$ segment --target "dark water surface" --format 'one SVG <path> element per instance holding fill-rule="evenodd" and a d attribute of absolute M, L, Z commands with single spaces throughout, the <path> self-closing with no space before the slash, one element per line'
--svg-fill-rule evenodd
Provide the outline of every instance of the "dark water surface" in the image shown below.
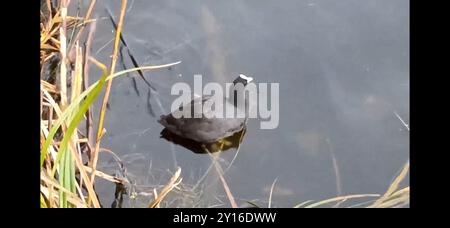
<path fill-rule="evenodd" d="M 175 67 L 146 73 L 146 77 L 159 92 L 151 94 L 150 103 L 156 116 L 167 113 L 175 96 L 170 95 L 171 85 L 181 81 L 192 84 L 194 74 L 202 74 L 206 82 L 230 82 L 240 73 L 254 77 L 255 82 L 278 82 L 280 86 L 280 124 L 276 130 L 260 130 L 258 119 L 251 119 L 239 153 L 225 177 L 231 190 L 239 205 L 244 206 L 246 200 L 252 200 L 262 206 L 267 206 L 271 184 L 276 180 L 271 206 L 290 207 L 307 200 L 321 200 L 341 194 L 383 193 L 409 157 L 409 134 L 395 114 L 395 110 L 408 124 L 409 115 L 409 2 L 405 0 L 359 0 L 251 1 L 137 1 L 129 1 L 123 32 L 129 47 L 141 65 L 152 65 L 183 61 Z M 149 113 L 147 105 L 148 86 L 134 73 L 141 96 L 134 91 L 131 78 L 123 77 L 114 80 L 105 124 L 107 131 L 102 146 L 111 149 L 124 161 L 130 179 L 136 182 L 136 199 L 129 201 L 127 196 L 123 207 L 144 206 L 153 196 L 153 188 L 164 186 L 178 166 L 182 168 L 183 186 L 170 195 L 164 205 L 174 207 L 211 206 L 230 207 L 225 193 L 214 169 L 195 190 L 191 190 L 212 163 L 208 155 L 195 153 L 160 138 L 162 127 Z M 92 54 L 101 61 L 108 63 L 112 48 L 112 27 L 104 8 L 109 7 L 117 19 L 121 1 L 98 1 L 94 15 L 99 19 Z M 100 180 L 97 187 L 101 201 L 107 206 L 114 200 L 114 185 Z M 113 174 L 117 167 L 109 154 L 102 154 L 99 161 L 99 169 Z M 220 164 L 225 169 L 236 154 L 234 149 L 220 154 Z M 338 185 L 333 157 L 338 169 Z M 91 76 L 99 71 L 92 69 Z M 130 61 L 126 60 L 127 66 L 131 67 Z"/>

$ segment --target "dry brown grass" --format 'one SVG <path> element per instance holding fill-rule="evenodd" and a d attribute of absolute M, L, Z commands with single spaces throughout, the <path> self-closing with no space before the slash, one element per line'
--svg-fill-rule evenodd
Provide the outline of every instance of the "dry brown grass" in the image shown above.
<path fill-rule="evenodd" d="M 114 78 L 127 72 L 149 69 L 157 69 L 174 65 L 178 63 L 155 66 L 141 67 L 115 73 L 115 68 L 119 46 L 119 39 L 123 24 L 123 20 L 127 1 L 123 0 L 112 53 L 112 58 L 109 70 L 105 65 L 89 55 L 90 46 L 95 29 L 95 20 L 90 19 L 96 1 L 91 1 L 88 9 L 84 17 L 77 17 L 69 16 L 67 11 L 69 2 L 64 0 L 58 1 L 58 5 L 51 7 L 51 1 L 47 0 L 41 7 L 41 50 L 40 54 L 41 66 L 41 131 L 40 135 L 41 147 L 41 207 L 102 207 L 94 188 L 95 176 L 116 183 L 127 184 L 127 180 L 107 174 L 97 169 L 98 153 L 107 149 L 100 147 L 101 139 L 105 131 L 103 121 L 112 82 Z M 93 124 L 92 112 L 88 110 L 106 84 L 106 89 L 102 107 L 100 111 L 97 134 L 93 134 Z M 97 82 L 89 84 L 88 68 L 92 63 L 104 72 Z M 84 40 L 86 28 L 89 29 L 88 39 Z M 85 50 L 81 46 L 84 41 L 86 45 Z M 87 127 L 83 132 L 82 124 Z M 71 34 L 69 38 L 67 34 Z"/>

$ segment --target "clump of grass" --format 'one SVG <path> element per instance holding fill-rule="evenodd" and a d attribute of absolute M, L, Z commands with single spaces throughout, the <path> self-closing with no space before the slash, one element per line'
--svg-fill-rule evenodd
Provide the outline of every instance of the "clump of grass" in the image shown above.
<path fill-rule="evenodd" d="M 378 208 L 386 208 L 403 207 L 409 205 L 410 199 L 410 187 L 408 186 L 400 188 L 401 183 L 405 180 L 409 171 L 409 161 L 407 161 L 399 174 L 392 182 L 386 191 L 383 195 L 377 194 L 360 194 L 354 195 L 340 196 L 320 201 L 315 203 L 311 200 L 306 201 L 295 206 L 295 208 L 311 208 L 329 205 L 332 203 L 336 203 L 333 207 L 338 207 L 342 203 L 346 202 L 346 201 L 358 198 L 362 199 L 372 198 L 371 200 L 360 203 L 356 203 L 347 207 L 355 207 Z M 410 130 L 409 125 L 394 111 L 394 115 L 400 120 L 402 124 L 409 133 Z"/>
<path fill-rule="evenodd" d="M 403 207 L 409 204 L 410 190 L 409 186 L 401 188 L 400 187 L 401 182 L 404 181 L 409 171 L 409 160 L 404 166 L 399 174 L 390 185 L 387 190 L 383 195 L 377 194 L 360 194 L 341 196 L 336 197 L 316 202 L 312 200 L 305 201 L 293 207 L 298 208 L 306 208 L 329 207 L 333 205 L 331 204 L 339 205 L 350 200 L 359 199 L 365 199 L 365 201 L 360 203 L 354 203 L 345 207 L 354 207 L 377 208 L 384 208 Z"/>
<path fill-rule="evenodd" d="M 385 193 L 380 197 L 372 204 L 367 207 L 374 208 L 378 208 L 399 207 L 410 204 L 409 203 L 410 190 L 409 186 L 399 189 L 401 183 L 406 177 L 409 171 L 409 160 L 404 166 L 402 170 L 398 176 L 394 180 L 389 187 Z"/>
<path fill-rule="evenodd" d="M 41 169 L 40 204 L 42 208 L 55 207 L 102 207 L 94 188 L 96 176 L 116 183 L 127 184 L 127 179 L 112 176 L 97 170 L 96 166 L 99 152 L 101 151 L 101 139 L 104 134 L 103 122 L 112 81 L 115 77 L 139 70 L 149 70 L 172 66 L 180 62 L 164 65 L 140 67 L 115 73 L 119 44 L 119 39 L 122 28 L 125 11 L 126 0 L 122 0 L 122 6 L 116 33 L 111 63 L 109 68 L 88 54 L 95 29 L 95 20 L 89 19 L 96 2 L 92 0 L 84 17 L 74 17 L 67 15 L 68 1 L 58 1 L 57 5 L 52 5 L 52 0 L 41 1 L 41 126 L 40 139 L 41 143 L 40 162 Z M 100 118 L 97 123 L 97 135 L 92 134 L 94 125 L 91 112 L 89 110 L 93 103 L 104 88 L 106 88 L 100 112 Z M 100 68 L 103 72 L 99 80 L 89 86 L 88 67 L 92 64 Z M 81 46 L 84 28 L 89 25 L 90 27 L 88 39 L 85 43 L 85 50 Z M 86 127 L 84 134 L 80 126 L 83 121 Z"/>

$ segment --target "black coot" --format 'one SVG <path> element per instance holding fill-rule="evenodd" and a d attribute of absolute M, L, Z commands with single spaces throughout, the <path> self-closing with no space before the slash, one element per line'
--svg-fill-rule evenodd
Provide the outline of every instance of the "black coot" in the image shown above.
<path fill-rule="evenodd" d="M 165 129 L 178 136 L 196 141 L 202 143 L 209 143 L 216 142 L 224 138 L 231 136 L 235 133 L 241 131 L 245 127 L 247 118 L 214 118 L 216 117 L 208 118 L 206 117 L 203 109 L 199 109 L 202 113 L 201 118 L 187 118 L 183 117 L 179 118 L 175 118 L 172 114 L 175 112 L 181 112 L 187 109 L 192 111 L 193 113 L 195 109 L 194 106 L 201 104 L 203 105 L 208 100 L 212 99 L 210 95 L 193 99 L 190 103 L 167 115 L 162 115 L 159 121 L 166 129 Z M 235 99 L 227 98 L 220 101 L 216 101 L 215 105 L 222 105 L 224 112 L 228 108 L 237 109 L 238 102 L 236 98 L 244 98 L 247 105 L 247 102 L 245 94 L 237 95 L 237 91 L 244 92 L 243 90 L 237 90 L 232 91 Z M 241 74 L 232 82 L 236 85 L 241 82 L 245 86 L 254 79 Z M 217 109 L 211 111 L 213 112 L 217 110 Z"/>

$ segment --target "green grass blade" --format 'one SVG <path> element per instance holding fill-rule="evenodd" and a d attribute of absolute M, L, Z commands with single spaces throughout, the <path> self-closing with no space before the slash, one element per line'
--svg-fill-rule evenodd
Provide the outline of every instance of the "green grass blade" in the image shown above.
<path fill-rule="evenodd" d="M 43 146 L 41 151 L 40 162 L 40 166 L 42 167 L 50 145 L 53 141 L 55 134 L 62 124 L 79 106 L 82 100 L 91 93 L 91 91 L 98 87 L 100 80 L 93 84 L 79 95 L 63 112 L 61 117 L 56 121 L 51 129 Z M 111 80 L 118 76 L 122 75 L 139 70 L 147 70 L 158 69 L 175 65 L 180 63 L 181 61 L 177 62 L 163 65 L 153 66 L 149 66 L 136 68 L 120 71 L 114 74 L 107 77 L 106 80 Z M 100 87 L 101 89 L 104 85 L 104 81 Z"/>
<path fill-rule="evenodd" d="M 58 180 L 61 185 L 64 186 L 65 180 L 65 166 L 63 165 L 65 162 L 65 156 L 60 162 L 60 167 L 59 171 L 60 175 L 58 176 Z M 60 188 L 59 193 L 59 207 L 62 208 L 66 208 L 67 206 L 67 201 L 66 194 Z"/>
<path fill-rule="evenodd" d="M 74 171 L 75 173 L 74 166 L 74 161 L 72 157 L 72 152 L 71 154 L 69 150 L 68 152 L 64 152 L 64 156 L 61 161 L 60 164 L 60 171 L 61 169 L 60 175 L 62 178 L 62 182 L 60 181 L 61 182 L 63 187 L 73 193 L 75 193 L 75 189 L 74 188 L 75 184 Z M 62 194 L 62 199 L 61 197 L 62 204 L 60 204 L 65 206 L 63 207 L 72 207 L 71 203 L 69 203 L 67 197 L 67 193 L 60 190 Z"/>
<path fill-rule="evenodd" d="M 43 208 L 48 208 L 47 204 L 44 197 L 42 193 L 40 195 L 40 207 Z"/>
<path fill-rule="evenodd" d="M 68 127 L 61 142 L 59 150 L 57 154 L 55 164 L 58 164 L 59 161 L 66 151 L 68 147 L 68 143 L 76 129 L 79 123 L 88 109 L 100 92 L 105 83 L 107 74 L 103 74 L 99 82 L 92 90 L 87 96 L 86 99 L 82 104 L 78 112 L 75 114 Z M 53 167 L 51 175 L 54 176 L 56 169 L 57 165 L 53 166 Z"/>

